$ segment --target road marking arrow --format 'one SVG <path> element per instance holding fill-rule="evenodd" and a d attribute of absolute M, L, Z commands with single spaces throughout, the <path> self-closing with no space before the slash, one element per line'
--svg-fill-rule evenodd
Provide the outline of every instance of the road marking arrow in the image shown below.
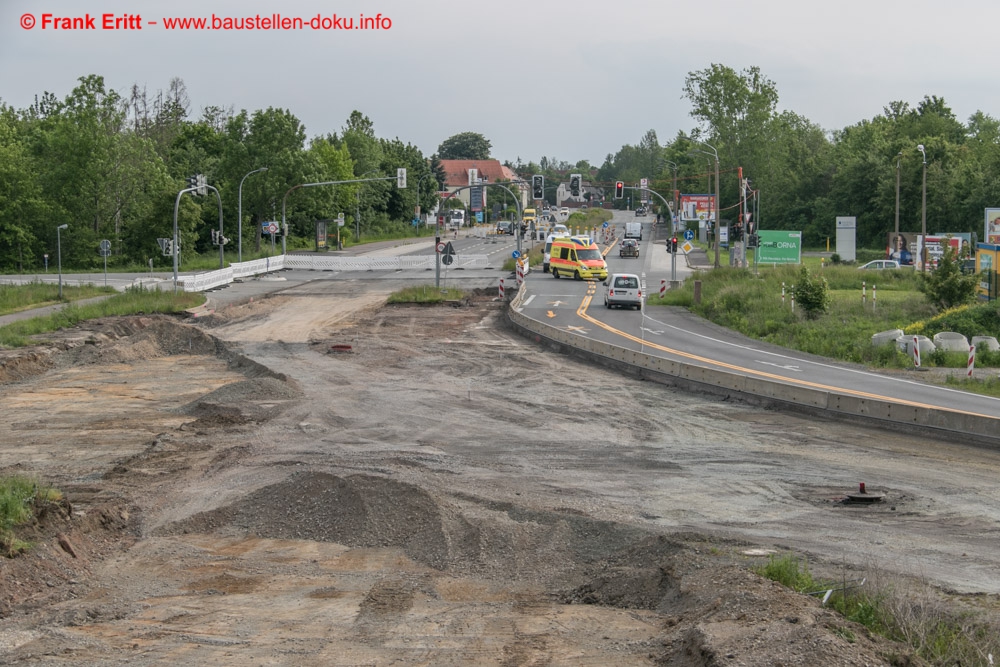
<path fill-rule="evenodd" d="M 577 332 L 582 333 L 587 333 L 588 331 L 586 328 L 574 326 L 567 326 L 568 330 Z"/>
<path fill-rule="evenodd" d="M 549 310 L 548 312 L 547 310 L 547 316 L 550 318 L 554 318 L 556 315 L 553 311 Z"/>
<path fill-rule="evenodd" d="M 665 332 L 664 331 L 654 330 L 643 327 L 641 327 L 642 330 L 648 332 L 652 334 L 661 335 Z"/>
<path fill-rule="evenodd" d="M 769 362 L 759 361 L 761 360 L 755 360 L 756 362 L 764 365 L 768 365 L 796 372 L 802 372 L 798 366 L 794 365 L 782 365 Z"/>
<path fill-rule="evenodd" d="M 556 300 L 558 301 L 551 302 L 550 301 L 548 305 L 558 307 L 564 304 L 565 302 L 560 301 L 562 300 Z"/>

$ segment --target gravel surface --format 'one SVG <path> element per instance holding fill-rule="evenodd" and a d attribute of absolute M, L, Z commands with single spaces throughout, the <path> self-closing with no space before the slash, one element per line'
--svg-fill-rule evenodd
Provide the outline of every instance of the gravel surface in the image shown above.
<path fill-rule="evenodd" d="M 485 294 L 456 307 L 380 306 L 384 293 L 308 284 L 272 298 L 230 306 L 192 324 L 169 318 L 115 318 L 63 333 L 38 349 L 2 354 L 0 396 L 13 419 L 0 427 L 0 474 L 34 474 L 63 488 L 68 500 L 28 530 L 37 547 L 0 565 L 0 660 L 6 664 L 571 665 L 920 665 L 909 651 L 750 571 L 773 554 L 793 550 L 807 559 L 814 573 L 837 581 L 875 575 L 914 587 L 922 599 L 996 610 L 1000 456 L 988 450 L 765 411 L 627 378 L 546 351 L 504 328 L 501 306 Z M 861 507 L 843 502 L 862 480 L 886 501 Z"/>

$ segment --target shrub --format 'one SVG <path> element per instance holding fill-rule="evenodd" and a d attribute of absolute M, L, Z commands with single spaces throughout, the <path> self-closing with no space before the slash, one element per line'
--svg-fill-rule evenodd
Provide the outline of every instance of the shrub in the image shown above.
<path fill-rule="evenodd" d="M 976 293 L 979 277 L 974 274 L 963 274 L 957 261 L 952 247 L 945 245 L 944 254 L 936 270 L 922 274 L 923 278 L 920 285 L 920 290 L 927 296 L 930 301 L 939 307 L 945 309 L 973 302 L 976 298 Z"/>
<path fill-rule="evenodd" d="M 829 310 L 830 298 L 826 278 L 812 276 L 806 267 L 802 267 L 799 276 L 799 280 L 794 289 L 796 303 L 805 311 L 807 318 L 814 319 Z"/>

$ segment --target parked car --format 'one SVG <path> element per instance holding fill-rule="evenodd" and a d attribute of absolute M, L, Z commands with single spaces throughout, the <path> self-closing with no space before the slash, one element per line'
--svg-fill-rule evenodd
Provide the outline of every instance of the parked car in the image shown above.
<path fill-rule="evenodd" d="M 613 274 L 603 283 L 606 287 L 604 301 L 606 307 L 610 309 L 616 306 L 627 306 L 641 310 L 642 302 L 641 282 L 637 274 Z"/>
<path fill-rule="evenodd" d="M 895 260 L 875 260 L 858 267 L 859 270 L 873 270 L 896 269 L 901 268 L 899 262 Z"/>
<path fill-rule="evenodd" d="M 639 258 L 639 243 L 634 239 L 626 239 L 621 242 L 620 249 L 620 257 L 623 258 L 629 257 L 630 258 Z"/>
<path fill-rule="evenodd" d="M 500 221 L 497 225 L 497 234 L 514 235 L 515 233 L 515 228 L 512 222 L 506 221 Z"/>

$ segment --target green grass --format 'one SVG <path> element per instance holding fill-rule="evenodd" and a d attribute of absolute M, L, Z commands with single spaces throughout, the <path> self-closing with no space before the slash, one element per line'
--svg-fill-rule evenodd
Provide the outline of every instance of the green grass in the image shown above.
<path fill-rule="evenodd" d="M 42 503 L 59 501 L 63 497 L 60 492 L 52 488 L 41 485 L 34 479 L 22 476 L 0 477 L 0 552 L 6 557 L 10 557 L 29 548 L 30 544 L 17 538 L 15 529 L 33 520 L 36 508 Z"/>
<path fill-rule="evenodd" d="M 427 304 L 432 304 L 463 299 L 466 294 L 463 290 L 451 287 L 445 288 L 437 288 L 433 286 L 425 285 L 405 288 L 391 294 L 388 298 L 387 303 L 394 304 L 410 303 Z"/>
<path fill-rule="evenodd" d="M 71 304 L 53 314 L 19 321 L 0 327 L 0 347 L 21 347 L 32 343 L 31 336 L 73 326 L 82 321 L 103 317 L 155 313 L 176 313 L 202 304 L 205 300 L 204 294 L 166 291 L 148 290 L 140 288 L 131 288 L 124 292 L 115 294 L 99 302 L 80 306 Z"/>
<path fill-rule="evenodd" d="M 60 303 L 58 284 L 41 283 L 36 281 L 20 285 L 12 285 L 0 284 L 0 315 L 2 315 L 38 307 Z M 73 301 L 111 293 L 115 292 L 114 288 L 98 287 L 93 285 L 71 286 L 63 284 L 63 301 Z"/>
<path fill-rule="evenodd" d="M 939 594 L 925 583 L 917 589 L 910 583 L 876 570 L 868 573 L 862 586 L 859 581 L 822 582 L 812 576 L 804 559 L 790 554 L 770 557 L 767 563 L 752 568 L 757 574 L 780 583 L 797 592 L 821 595 L 830 589 L 834 590 L 825 604 L 846 618 L 865 627 L 870 631 L 908 646 L 918 656 L 934 666 L 973 665 L 986 665 L 986 655 L 1000 656 L 1000 627 L 986 616 L 942 603 Z M 834 627 L 831 631 L 850 642 L 855 641 L 857 635 L 848 627 Z"/>
<path fill-rule="evenodd" d="M 791 305 L 791 289 L 800 276 L 800 266 L 761 269 L 758 276 L 751 270 L 728 268 L 698 272 L 678 289 L 668 291 L 662 301 L 656 293 L 648 301 L 649 305 L 661 304 L 683 306 L 716 323 L 760 340 L 822 356 L 879 367 L 910 367 L 911 360 L 892 346 L 872 347 L 871 336 L 876 333 L 897 328 L 908 334 L 932 335 L 940 330 L 958 331 L 970 338 L 974 335 L 993 335 L 1000 330 L 1000 317 L 995 306 L 979 305 L 937 313 L 918 288 L 920 277 L 911 270 L 861 272 L 851 265 L 836 265 L 810 271 L 812 275 L 826 278 L 832 299 L 829 311 L 815 319 L 807 318 L 800 307 L 793 311 Z M 926 363 L 933 366 L 965 367 L 965 356 L 940 353 L 930 356 Z M 1000 354 L 982 352 L 976 366 L 985 367 L 1000 365 Z M 701 280 L 701 304 L 695 304 L 693 298 L 694 280 Z M 866 286 L 867 300 L 862 301 L 862 282 Z M 873 287 L 877 288 L 877 300 L 873 308 Z M 786 296 L 782 302 L 782 284 Z"/>

